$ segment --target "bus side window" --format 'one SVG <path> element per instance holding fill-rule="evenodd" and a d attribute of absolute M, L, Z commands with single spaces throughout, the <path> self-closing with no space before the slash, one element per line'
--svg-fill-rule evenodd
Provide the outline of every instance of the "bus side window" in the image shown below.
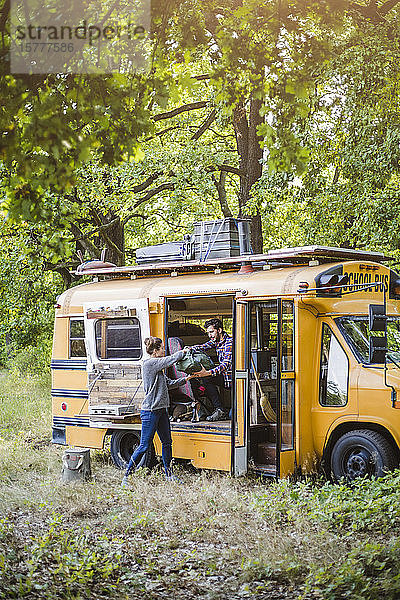
<path fill-rule="evenodd" d="M 140 359 L 142 356 L 142 346 L 140 326 L 140 321 L 135 317 L 130 318 L 100 319 L 95 323 L 96 350 L 98 358 L 102 360 L 107 360 Z"/>
<path fill-rule="evenodd" d="M 349 368 L 347 356 L 329 327 L 323 323 L 321 352 L 320 375 L 319 399 L 321 406 L 343 406 L 347 403 L 348 391 L 348 374 Z"/>
<path fill-rule="evenodd" d="M 70 318 L 69 337 L 69 357 L 86 357 L 85 338 L 84 323 L 83 319 L 77 319 Z"/>
<path fill-rule="evenodd" d="M 282 371 L 290 371 L 294 370 L 294 302 L 291 300 L 283 300 L 282 303 L 282 366 L 281 364 Z"/>

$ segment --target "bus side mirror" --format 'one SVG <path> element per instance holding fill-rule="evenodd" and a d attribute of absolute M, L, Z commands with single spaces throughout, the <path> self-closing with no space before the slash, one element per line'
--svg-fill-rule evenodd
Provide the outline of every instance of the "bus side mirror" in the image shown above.
<path fill-rule="evenodd" d="M 369 327 L 370 331 L 386 331 L 387 316 L 385 309 L 385 305 L 381 305 L 369 304 Z"/>
<path fill-rule="evenodd" d="M 373 364 L 374 363 L 386 363 L 387 344 L 387 340 L 386 336 L 370 336 L 369 341 L 369 363 Z"/>

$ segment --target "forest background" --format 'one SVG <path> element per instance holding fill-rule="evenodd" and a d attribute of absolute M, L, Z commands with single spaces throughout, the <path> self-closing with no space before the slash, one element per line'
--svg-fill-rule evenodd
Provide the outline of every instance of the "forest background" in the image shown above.
<path fill-rule="evenodd" d="M 318 244 L 381 250 L 400 260 L 399 220 L 400 132 L 400 0 L 153 0 L 152 68 L 134 76 L 122 70 L 108 75 L 11 75 L 9 67 L 9 0 L 0 1 L 0 233 L 0 364 L 12 369 L 0 373 L 0 598 L 185 598 L 239 598 L 323 600 L 400 598 L 398 471 L 377 481 L 358 480 L 352 487 L 331 484 L 314 478 L 270 483 L 181 470 L 184 486 L 167 487 L 160 472 L 135 475 L 130 492 L 120 490 L 120 474 L 110 465 L 105 452 L 91 451 L 94 481 L 75 486 L 61 486 L 59 476 L 63 448 L 51 445 L 49 365 L 55 299 L 66 287 L 79 283 L 71 273 L 80 261 L 77 252 L 94 259 L 107 246 L 108 259 L 118 264 L 133 262 L 136 247 L 183 237 L 197 220 L 246 215 L 252 218 L 252 244 L 255 251 L 285 246 Z M 102 0 L 103 10 L 112 11 L 129 2 Z"/>
<path fill-rule="evenodd" d="M 71 272 L 79 262 L 77 251 L 82 251 L 86 259 L 98 257 L 105 246 L 110 260 L 118 264 L 133 263 L 136 247 L 182 238 L 197 220 L 246 215 L 252 216 L 252 248 L 258 252 L 275 247 L 317 244 L 380 250 L 399 257 L 400 84 L 400 2 L 323 0 L 318 2 L 281 0 L 171 0 L 152 3 L 153 37 L 151 69 L 138 75 L 121 71 L 106 75 L 10 75 L 8 55 L 8 0 L 3 1 L 0 17 L 2 36 L 1 67 L 0 152 L 1 243 L 0 254 L 0 363 L 37 356 L 43 369 L 48 363 L 54 302 L 58 293 L 77 282 Z M 111 13 L 118 3 L 106 2 Z"/>

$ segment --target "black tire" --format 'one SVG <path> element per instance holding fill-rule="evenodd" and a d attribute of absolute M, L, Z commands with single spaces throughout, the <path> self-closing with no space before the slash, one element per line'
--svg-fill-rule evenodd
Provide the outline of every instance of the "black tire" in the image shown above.
<path fill-rule="evenodd" d="M 110 453 L 115 466 L 121 469 L 126 469 L 127 466 L 133 452 L 140 442 L 140 432 L 135 430 L 117 430 L 112 433 L 110 445 Z M 152 443 L 150 447 L 141 460 L 138 466 L 143 467 L 152 468 L 156 462 L 154 444 Z"/>
<path fill-rule="evenodd" d="M 332 478 L 337 481 L 343 478 L 348 481 L 352 481 L 360 477 L 380 477 L 396 467 L 397 462 L 395 450 L 385 437 L 375 431 L 367 430 L 357 430 L 346 433 L 338 439 L 333 448 L 331 455 L 331 470 Z"/>

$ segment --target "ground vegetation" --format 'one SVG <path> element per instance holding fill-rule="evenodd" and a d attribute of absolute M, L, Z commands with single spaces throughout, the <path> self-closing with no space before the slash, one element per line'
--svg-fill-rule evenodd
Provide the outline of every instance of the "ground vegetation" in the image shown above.
<path fill-rule="evenodd" d="M 398 560 L 400 512 L 397 501 L 400 473 L 396 472 L 376 481 L 357 481 L 352 486 L 336 485 L 314 478 L 273 483 L 250 477 L 234 479 L 216 472 L 195 471 L 187 466 L 176 465 L 182 484 L 166 484 L 160 470 L 137 472 L 128 491 L 120 489 L 121 473 L 113 467 L 107 451 L 92 451 L 93 480 L 85 483 L 62 484 L 60 480 L 62 448 L 50 445 L 50 397 L 48 375 L 31 375 L 21 378 L 21 370 L 0 377 L 0 598 L 127 598 L 229 598 L 339 600 L 346 598 L 376 600 L 382 597 L 395 600 L 399 594 Z"/>

